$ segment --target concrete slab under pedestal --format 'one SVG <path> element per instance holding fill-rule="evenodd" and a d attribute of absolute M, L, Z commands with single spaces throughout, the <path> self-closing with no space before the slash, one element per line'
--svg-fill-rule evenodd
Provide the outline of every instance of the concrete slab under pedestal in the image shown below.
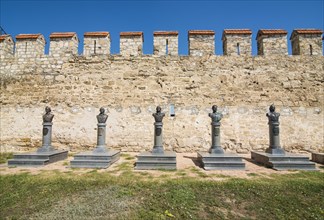
<path fill-rule="evenodd" d="M 163 153 L 160 153 L 143 152 L 138 155 L 137 156 L 137 161 L 135 167 L 136 170 L 150 170 L 165 169 L 172 170 L 176 169 L 176 153 L 172 151 L 167 151 Z"/>
<path fill-rule="evenodd" d="M 201 164 L 204 169 L 207 170 L 244 170 L 245 168 L 245 164 L 242 160 L 242 157 L 234 153 L 229 153 L 225 152 L 224 154 L 213 154 L 206 152 L 198 152 L 197 154 L 198 160 Z"/>
<path fill-rule="evenodd" d="M 312 152 L 312 161 L 317 163 L 324 164 L 324 153 L 318 153 Z"/>
<path fill-rule="evenodd" d="M 96 168 L 103 169 L 107 168 L 112 164 L 117 161 L 120 157 L 120 151 L 114 150 L 108 150 L 105 152 L 94 152 L 92 151 L 82 152 L 78 154 L 74 155 L 74 160 L 70 161 L 70 166 L 73 168 Z"/>
<path fill-rule="evenodd" d="M 281 155 L 265 153 L 263 152 L 255 152 L 251 151 L 251 157 L 254 161 L 267 167 L 272 168 L 276 170 L 316 170 L 315 165 L 316 164 L 310 161 L 309 162 L 309 157 L 306 155 L 302 155 L 287 153 Z"/>
<path fill-rule="evenodd" d="M 13 155 L 13 159 L 8 160 L 8 165 L 9 167 L 16 166 L 42 166 L 62 160 L 66 159 L 68 156 L 68 151 L 62 150 L 52 150 L 54 151 L 42 152 L 31 152 L 15 154 Z"/>

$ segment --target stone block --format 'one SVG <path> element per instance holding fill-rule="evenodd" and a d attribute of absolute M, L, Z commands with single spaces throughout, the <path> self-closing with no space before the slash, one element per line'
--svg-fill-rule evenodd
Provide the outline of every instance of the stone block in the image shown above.
<path fill-rule="evenodd" d="M 62 160 L 66 159 L 68 155 L 68 151 L 60 150 L 53 150 L 55 151 L 43 152 L 32 152 L 26 153 L 14 154 L 13 159 L 8 160 L 8 165 L 9 167 L 16 166 L 42 166 Z"/>
<path fill-rule="evenodd" d="M 317 163 L 324 164 L 324 153 L 318 153 L 312 152 L 312 161 Z"/>
<path fill-rule="evenodd" d="M 242 160 L 242 159 L 239 155 L 232 153 L 214 154 L 206 152 L 198 152 L 197 154 L 198 160 L 201 164 L 202 167 L 206 170 L 244 170 L 245 168 L 245 164 Z"/>
<path fill-rule="evenodd" d="M 93 151 L 84 152 L 74 155 L 74 160 L 70 161 L 70 166 L 73 168 L 94 168 L 103 169 L 107 168 L 115 162 L 120 158 L 120 151 L 112 150 L 107 150 L 106 152 L 102 152 L 98 153 Z"/>
<path fill-rule="evenodd" d="M 252 151 L 251 154 L 251 158 L 258 163 L 270 168 L 277 170 L 307 170 L 314 171 L 316 170 L 315 165 L 315 163 L 309 161 L 309 157 L 306 155 L 302 155 L 286 153 L 283 155 L 270 154 L 261 152 L 256 152 Z"/>
<path fill-rule="evenodd" d="M 137 161 L 135 167 L 136 170 L 157 170 L 162 169 L 173 170 L 177 169 L 176 166 L 176 153 L 171 151 L 166 151 L 163 153 L 158 153 L 144 152 L 140 153 L 137 157 Z"/>

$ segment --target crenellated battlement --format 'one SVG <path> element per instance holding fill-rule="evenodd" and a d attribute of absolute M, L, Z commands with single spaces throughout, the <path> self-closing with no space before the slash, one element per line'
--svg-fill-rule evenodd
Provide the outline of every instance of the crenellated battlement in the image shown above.
<path fill-rule="evenodd" d="M 49 54 L 53 56 L 54 57 L 63 57 L 73 55 L 77 55 L 78 53 L 78 48 L 79 40 L 76 33 L 74 32 L 55 32 L 50 35 L 50 45 Z"/>
<path fill-rule="evenodd" d="M 83 52 L 84 56 L 85 56 L 98 55 L 96 54 L 103 55 L 110 54 L 110 33 L 108 32 L 88 32 L 84 33 L 84 47 Z"/>
<path fill-rule="evenodd" d="M 2 59 L 6 57 L 13 57 L 14 55 L 14 41 L 10 35 L 0 35 L 0 58 Z"/>
<path fill-rule="evenodd" d="M 45 50 L 45 46 L 46 42 L 44 36 L 41 34 L 20 34 L 16 36 L 15 55 L 17 57 L 22 58 L 26 58 L 35 57 L 39 55 L 43 55 Z"/>
<path fill-rule="evenodd" d="M 188 39 L 189 55 L 196 56 L 213 55 L 215 50 L 215 32 L 210 30 L 192 30 L 188 32 Z"/>
<path fill-rule="evenodd" d="M 33 58 L 40 57 L 44 55 L 46 40 L 42 34 L 20 34 L 15 37 L 16 43 L 10 35 L 0 35 L 0 55 L 2 59 L 11 57 L 22 58 Z M 262 29 L 257 32 L 256 40 L 257 42 L 257 54 L 262 56 L 277 55 L 288 55 L 287 38 L 288 31 L 280 29 Z M 322 55 L 322 30 L 314 29 L 294 29 L 290 38 L 292 46 L 292 55 Z M 225 29 L 222 34 L 223 54 L 227 56 L 252 56 L 252 31 L 249 29 Z M 58 58 L 70 57 L 72 55 L 78 55 L 79 41 L 77 34 L 74 32 L 57 32 L 50 35 L 49 55 Z M 215 32 L 211 30 L 190 30 L 188 33 L 188 56 L 194 56 L 215 55 Z M 84 34 L 83 51 L 83 56 L 104 55 L 110 55 L 111 41 L 109 32 L 87 32 Z M 159 56 L 169 55 L 174 56 L 178 55 L 178 31 L 157 31 L 153 33 L 154 41 L 153 54 Z M 125 56 L 139 56 L 143 55 L 143 50 L 144 36 L 143 32 L 120 32 L 120 55 Z"/>
<path fill-rule="evenodd" d="M 153 50 L 154 55 L 162 55 L 160 56 L 167 55 L 178 55 L 178 32 L 176 31 L 156 31 L 158 32 L 154 32 L 154 52 Z"/>
<path fill-rule="evenodd" d="M 252 43 L 251 39 L 252 35 L 252 31 L 249 29 L 225 29 L 223 33 L 222 39 L 223 43 L 223 51 L 224 55 L 234 56 L 245 55 L 251 55 L 252 53 Z"/>
<path fill-rule="evenodd" d="M 144 38 L 143 32 L 121 32 L 120 35 L 120 54 L 126 56 L 130 56 L 128 55 L 135 56 L 142 55 L 143 50 L 143 46 Z"/>
<path fill-rule="evenodd" d="M 288 55 L 287 42 L 287 33 L 289 33 L 285 30 L 279 29 L 262 29 L 258 31 L 256 39 L 257 40 L 258 50 L 258 55 Z"/>

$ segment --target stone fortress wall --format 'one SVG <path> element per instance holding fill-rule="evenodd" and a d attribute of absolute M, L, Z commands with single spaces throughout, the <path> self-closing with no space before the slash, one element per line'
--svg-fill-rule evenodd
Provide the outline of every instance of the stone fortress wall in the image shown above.
<path fill-rule="evenodd" d="M 154 120 L 152 115 L 157 105 L 161 105 L 162 111 L 166 113 L 163 132 L 165 149 L 180 152 L 206 151 L 210 146 L 210 120 L 208 116 L 212 105 L 217 104 L 223 115 L 221 130 L 221 142 L 225 150 L 242 153 L 246 153 L 252 150 L 263 150 L 268 147 L 268 129 L 266 113 L 270 104 L 274 103 L 281 114 L 281 144 L 288 151 L 294 152 L 305 151 L 324 151 L 324 95 L 323 91 L 324 73 L 324 58 L 322 54 L 322 31 L 309 29 L 293 31 L 291 37 L 293 48 L 293 56 L 287 55 L 287 32 L 283 30 L 260 30 L 257 36 L 259 56 L 251 56 L 251 30 L 225 30 L 222 37 L 225 56 L 214 56 L 215 40 L 214 32 L 202 30 L 189 31 L 188 36 L 189 56 L 178 56 L 178 33 L 166 31 L 154 32 L 154 55 L 142 55 L 142 45 L 144 36 L 142 32 L 121 32 L 121 52 L 117 55 L 110 55 L 110 36 L 108 32 L 87 32 L 84 36 L 84 55 L 78 55 L 78 37 L 74 32 L 50 34 L 50 55 L 44 55 L 45 40 L 42 34 L 22 35 L 16 36 L 16 44 L 10 35 L 0 35 L 1 122 L 0 127 L 0 151 L 24 151 L 41 146 L 42 115 L 46 106 L 50 106 L 55 116 L 53 122 L 53 146 L 74 151 L 92 149 L 96 143 L 97 115 L 101 106 L 108 108 L 107 135 L 107 146 L 125 151 L 136 151 L 151 150 L 153 146 Z M 170 115 L 171 106 L 175 107 L 175 116 Z"/>

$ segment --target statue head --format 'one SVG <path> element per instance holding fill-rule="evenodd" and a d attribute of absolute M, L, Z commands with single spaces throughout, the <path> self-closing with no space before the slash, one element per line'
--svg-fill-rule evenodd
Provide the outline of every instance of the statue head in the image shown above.
<path fill-rule="evenodd" d="M 213 113 L 216 113 L 217 111 L 217 105 L 213 105 L 212 107 Z"/>
<path fill-rule="evenodd" d="M 51 112 L 51 108 L 47 106 L 45 107 L 45 111 L 47 114 Z"/>
<path fill-rule="evenodd" d="M 105 110 L 102 106 L 100 109 L 100 114 L 104 114 L 105 112 Z"/>
<path fill-rule="evenodd" d="M 273 103 L 272 106 L 271 104 L 269 108 L 270 112 L 275 112 L 275 105 Z"/>
<path fill-rule="evenodd" d="M 159 113 L 161 112 L 161 107 L 159 106 L 156 107 L 156 112 Z"/>

